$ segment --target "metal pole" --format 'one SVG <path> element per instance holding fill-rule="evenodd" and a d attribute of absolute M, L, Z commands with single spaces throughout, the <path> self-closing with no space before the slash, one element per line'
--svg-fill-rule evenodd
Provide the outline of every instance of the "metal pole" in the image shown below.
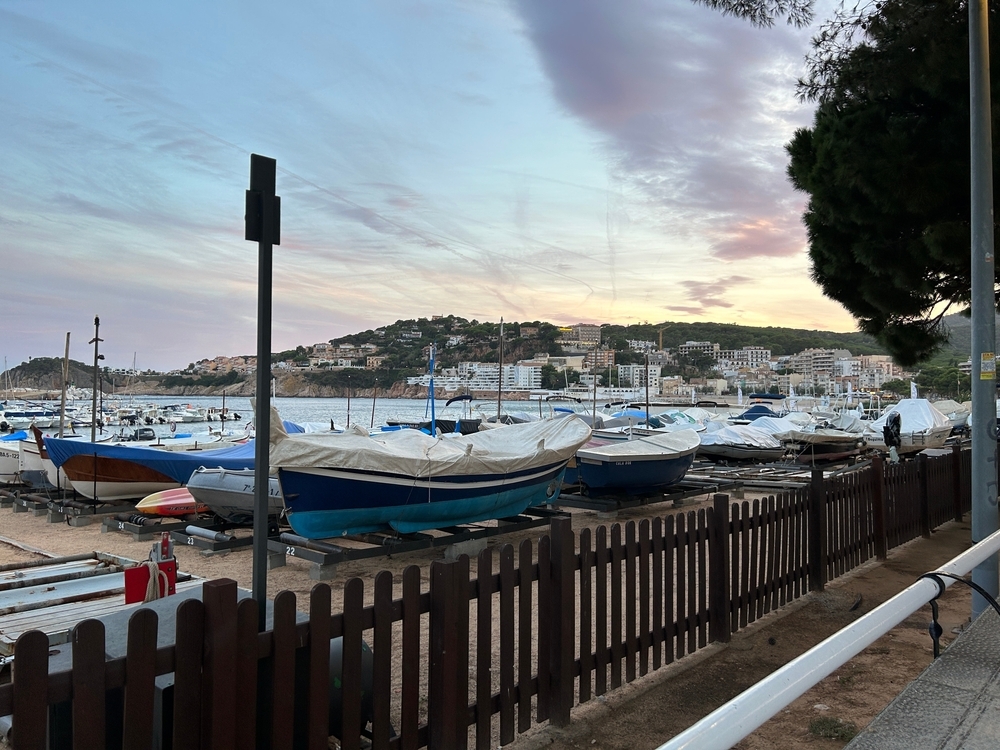
<path fill-rule="evenodd" d="M 67 332 L 62 372 L 62 383 L 59 430 L 58 435 L 61 439 L 64 435 L 65 418 L 69 365 L 69 356 L 70 338 L 71 332 Z"/>
<path fill-rule="evenodd" d="M 95 336 L 89 343 L 94 344 L 94 365 L 92 395 L 92 417 L 91 442 L 96 442 L 96 429 L 98 413 L 97 395 L 98 385 L 99 342 L 102 340 L 99 337 L 99 329 L 100 321 L 98 316 L 95 316 L 94 322 L 95 326 Z"/>
<path fill-rule="evenodd" d="M 252 594 L 258 605 L 258 628 L 263 632 L 266 624 L 266 609 L 269 461 L 271 385 L 272 253 L 274 244 L 280 244 L 280 198 L 275 195 L 276 179 L 276 160 L 251 153 L 250 168 L 250 188 L 246 196 L 246 239 L 258 242 L 257 370 L 256 385 L 253 543 L 252 568 Z"/>
<path fill-rule="evenodd" d="M 995 285 L 990 82 L 988 28 L 988 3 L 984 0 L 969 0 L 970 71 L 971 229 L 972 393 L 972 542 L 980 542 L 998 529 L 996 454 L 997 450 L 995 332 Z M 998 561 L 995 555 L 981 562 L 972 573 L 972 580 L 995 598 L 999 593 Z M 972 616 L 974 620 L 987 606 L 986 600 L 974 591 L 972 597 Z"/>
<path fill-rule="evenodd" d="M 499 366 L 498 375 L 497 413 L 497 423 L 501 423 L 501 403 L 502 387 L 503 365 L 503 319 L 501 316 L 499 332 L 498 357 Z"/>

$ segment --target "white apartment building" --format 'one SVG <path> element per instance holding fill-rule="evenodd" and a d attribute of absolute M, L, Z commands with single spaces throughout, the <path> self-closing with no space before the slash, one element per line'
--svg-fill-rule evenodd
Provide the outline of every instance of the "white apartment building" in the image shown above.
<path fill-rule="evenodd" d="M 687 341 L 687 342 L 678 346 L 678 353 L 683 356 L 688 356 L 693 353 L 698 352 L 707 354 L 717 360 L 719 359 L 720 347 L 718 343 L 708 342 Z"/>
<path fill-rule="evenodd" d="M 646 365 L 632 364 L 630 365 L 617 365 L 618 382 L 621 387 L 645 387 L 648 382 L 652 390 L 657 388 L 662 372 L 660 365 L 650 365 L 647 369 Z"/>
<path fill-rule="evenodd" d="M 727 365 L 736 369 L 745 368 L 756 368 L 766 364 L 771 360 L 771 350 L 761 347 L 751 346 L 747 346 L 740 349 L 724 350 L 719 349 L 718 359 L 721 364 Z"/>

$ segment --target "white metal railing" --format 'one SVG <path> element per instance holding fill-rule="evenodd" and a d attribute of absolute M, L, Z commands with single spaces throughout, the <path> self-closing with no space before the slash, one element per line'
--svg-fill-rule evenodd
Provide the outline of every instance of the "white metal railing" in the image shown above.
<path fill-rule="evenodd" d="M 821 680 L 829 675 L 939 594 L 939 584 L 931 578 L 921 578 L 906 589 L 746 690 L 686 730 L 660 746 L 657 750 L 726 750 L 741 740 Z M 935 571 L 963 576 L 1000 551 L 1000 530 L 983 540 Z M 947 587 L 954 583 L 953 579 L 942 576 L 939 580 Z"/>

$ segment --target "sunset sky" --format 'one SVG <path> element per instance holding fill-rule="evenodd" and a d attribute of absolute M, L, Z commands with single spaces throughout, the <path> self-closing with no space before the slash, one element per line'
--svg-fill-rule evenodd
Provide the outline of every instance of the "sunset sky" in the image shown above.
<path fill-rule="evenodd" d="M 36 355 L 61 357 L 67 330 L 73 359 L 92 360 L 93 316 L 100 315 L 106 365 L 173 370 L 203 358 L 256 352 L 256 244 L 243 240 L 243 203 L 252 152 L 277 158 L 283 241 L 274 251 L 273 350 L 307 345 L 407 318 L 454 314 L 468 319 L 608 323 L 705 321 L 849 331 L 854 321 L 810 281 L 801 214 L 806 199 L 787 184 L 784 145 L 813 115 L 794 95 L 812 29 L 759 29 L 685 0 L 456 0 L 274 3 L 218 1 L 161 3 L 0 0 L 0 243 L 5 311 L 0 350 L 9 367 Z"/>

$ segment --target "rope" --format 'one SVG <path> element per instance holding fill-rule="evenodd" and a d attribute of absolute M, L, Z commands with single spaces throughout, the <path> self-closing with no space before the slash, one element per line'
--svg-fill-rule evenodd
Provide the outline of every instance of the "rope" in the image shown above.
<path fill-rule="evenodd" d="M 151 561 L 146 561 L 139 564 L 148 570 L 148 577 L 145 597 L 142 603 L 147 603 L 158 599 L 165 595 L 168 589 L 169 584 L 167 574 L 159 568 L 158 563 Z M 162 595 L 160 584 L 162 580 Z"/>

